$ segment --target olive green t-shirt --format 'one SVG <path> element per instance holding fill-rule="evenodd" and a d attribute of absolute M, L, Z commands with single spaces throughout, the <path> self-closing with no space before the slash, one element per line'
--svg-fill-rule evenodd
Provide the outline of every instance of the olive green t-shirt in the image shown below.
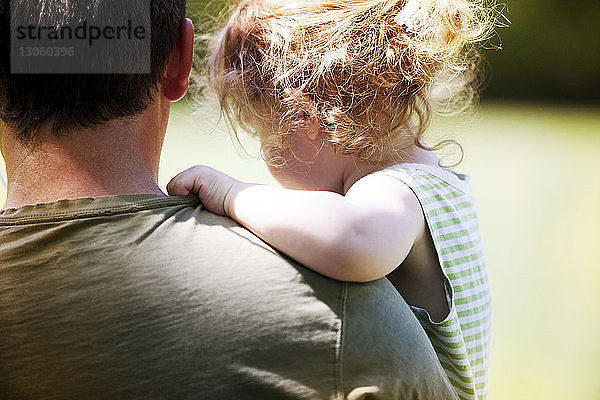
<path fill-rule="evenodd" d="M 0 211 L 0 399 L 342 399 L 453 399 L 455 395 L 429 341 L 413 313 L 386 279 L 366 284 L 349 284 L 331 280 L 295 264 L 230 220 L 209 213 L 193 198 L 140 195 L 71 200 Z"/>

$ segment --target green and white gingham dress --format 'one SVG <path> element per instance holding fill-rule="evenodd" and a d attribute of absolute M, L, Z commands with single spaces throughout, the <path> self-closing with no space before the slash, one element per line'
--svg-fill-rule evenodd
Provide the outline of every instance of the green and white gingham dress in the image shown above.
<path fill-rule="evenodd" d="M 442 365 L 460 399 L 487 399 L 487 373 L 488 369 L 491 317 L 491 300 L 487 269 L 484 257 L 475 204 L 471 193 L 469 177 L 439 167 L 417 164 L 399 164 L 378 172 L 396 178 L 409 186 L 416 195 L 422 207 L 446 281 L 446 289 L 449 301 L 450 313 L 443 322 L 433 322 L 426 310 L 416 307 L 411 307 L 430 339 Z"/>

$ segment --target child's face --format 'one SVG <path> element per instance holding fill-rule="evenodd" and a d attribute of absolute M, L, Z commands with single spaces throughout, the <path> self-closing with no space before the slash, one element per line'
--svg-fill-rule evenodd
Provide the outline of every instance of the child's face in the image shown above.
<path fill-rule="evenodd" d="M 280 184 L 289 189 L 308 190 L 324 190 L 343 193 L 343 180 L 347 159 L 338 155 L 319 137 L 312 139 L 302 134 L 296 134 L 292 142 L 292 149 L 279 150 L 274 156 L 283 157 L 286 162 L 284 166 L 280 168 L 269 167 L 270 171 Z"/>

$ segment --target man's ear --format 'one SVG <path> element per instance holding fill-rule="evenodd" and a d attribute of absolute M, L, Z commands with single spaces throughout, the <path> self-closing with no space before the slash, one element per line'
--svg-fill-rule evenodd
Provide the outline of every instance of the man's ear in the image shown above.
<path fill-rule="evenodd" d="M 285 101 L 290 108 L 292 108 L 297 115 L 303 115 L 303 119 L 305 120 L 305 128 L 301 131 L 311 140 L 316 140 L 319 136 L 321 126 L 319 121 L 317 108 L 313 100 L 307 96 L 298 89 L 287 88 L 284 89 Z"/>
<path fill-rule="evenodd" d="M 194 29 L 191 19 L 185 18 L 180 26 L 176 42 L 165 71 L 165 78 L 163 84 L 163 95 L 170 101 L 176 101 L 182 98 L 186 94 L 189 84 L 189 78 L 191 71 L 193 59 Z"/>

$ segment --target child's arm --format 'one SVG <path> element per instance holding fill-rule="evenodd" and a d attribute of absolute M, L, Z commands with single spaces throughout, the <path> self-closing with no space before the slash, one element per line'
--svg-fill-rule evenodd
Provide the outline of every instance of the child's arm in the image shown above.
<path fill-rule="evenodd" d="M 268 186 L 243 183 L 210 168 L 199 166 L 188 170 L 175 177 L 168 185 L 168 192 L 173 195 L 185 195 L 196 192 L 209 211 L 232 218 L 278 249 L 311 269 L 337 280 L 364 282 L 380 278 L 392 271 L 406 258 L 413 244 L 424 232 L 424 219 L 417 199 L 410 189 L 393 178 L 384 176 L 370 176 L 357 182 L 345 196 L 333 192 L 291 190 Z"/>

